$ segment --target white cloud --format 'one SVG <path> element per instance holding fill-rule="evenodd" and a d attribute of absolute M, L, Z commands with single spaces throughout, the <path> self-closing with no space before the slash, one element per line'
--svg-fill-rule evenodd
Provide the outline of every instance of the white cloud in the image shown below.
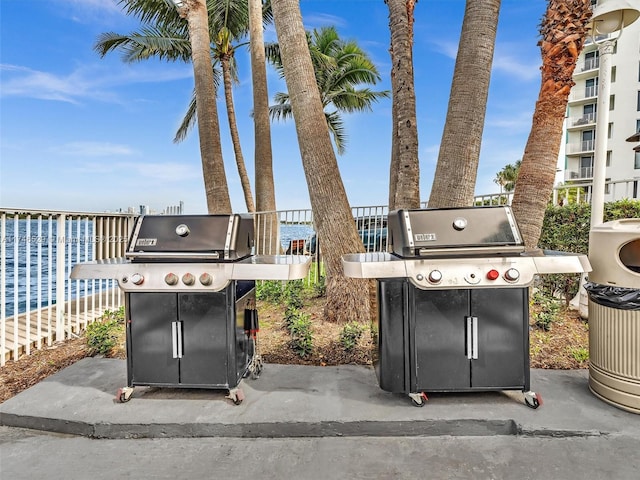
<path fill-rule="evenodd" d="M 3 80 L 1 96 L 14 96 L 66 102 L 75 104 L 79 104 L 84 100 L 95 100 L 112 103 L 121 103 L 117 93 L 111 90 L 123 86 L 138 83 L 159 83 L 187 78 L 192 75 L 192 70 L 186 65 L 177 67 L 164 65 L 160 68 L 156 68 L 152 65 L 123 66 L 116 69 L 103 65 L 96 64 L 79 67 L 69 74 L 58 74 L 35 70 L 25 66 L 0 64 L 0 69 L 3 73 Z"/>
<path fill-rule="evenodd" d="M 507 43 L 498 43 L 495 48 L 493 62 L 493 68 L 494 72 L 498 72 L 525 81 L 532 81 L 540 78 L 540 61 L 539 56 L 535 58 L 527 58 L 522 55 L 522 45 L 511 44 Z M 432 42 L 433 50 L 453 60 L 457 59 L 458 43 L 456 42 L 441 40 L 436 40 Z"/>
<path fill-rule="evenodd" d="M 125 156 L 134 154 L 136 152 L 128 146 L 109 143 L 107 142 L 92 142 L 86 141 L 84 142 L 73 142 L 57 147 L 51 149 L 52 152 L 63 155 L 90 157 L 117 156 Z"/>
<path fill-rule="evenodd" d="M 134 178 L 137 183 L 155 183 L 159 182 L 170 183 L 175 183 L 184 182 L 188 180 L 201 179 L 202 175 L 202 171 L 194 165 L 174 162 L 156 162 L 152 163 L 136 162 L 110 162 L 108 163 L 83 163 L 78 166 L 77 170 L 85 173 L 106 175 L 110 174 L 121 175 L 125 177 Z"/>

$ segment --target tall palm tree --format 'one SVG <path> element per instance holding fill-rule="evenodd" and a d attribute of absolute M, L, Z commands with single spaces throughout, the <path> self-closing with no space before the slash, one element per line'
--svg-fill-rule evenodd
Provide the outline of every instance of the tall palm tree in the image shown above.
<path fill-rule="evenodd" d="M 372 110 L 372 105 L 380 99 L 389 97 L 389 91 L 374 91 L 368 88 L 358 88 L 362 85 L 375 85 L 381 78 L 377 68 L 366 52 L 361 49 L 355 41 L 346 41 L 340 38 L 335 27 L 323 27 L 307 34 L 307 39 L 315 74 L 316 83 L 320 92 L 322 104 L 328 126 L 339 154 L 345 153 L 346 139 L 341 113 L 348 113 Z M 271 118 L 275 120 L 292 118 L 292 111 L 289 94 L 280 92 L 275 95 L 276 104 L 270 107 Z M 269 44 L 266 49 L 268 59 L 280 74 L 284 73 L 279 44 Z"/>
<path fill-rule="evenodd" d="M 258 212 L 275 212 L 276 205 L 272 155 L 272 150 L 269 109 L 263 24 L 263 0 L 249 0 L 249 26 L 250 48 L 253 94 L 254 144 L 255 186 L 256 208 Z M 279 253 L 272 248 L 278 247 L 279 221 L 277 214 L 273 213 L 266 213 L 257 218 L 256 233 L 256 253 Z"/>
<path fill-rule="evenodd" d="M 467 0 L 445 124 L 440 146 L 438 160 L 428 204 L 432 208 L 468 206 L 473 204 L 474 194 L 488 94 L 500 4 L 500 0 Z"/>
<path fill-rule="evenodd" d="M 232 92 L 232 86 L 237 77 L 234 57 L 235 49 L 240 45 L 234 45 L 233 41 L 245 37 L 248 31 L 248 3 L 242 0 L 232 0 L 218 1 L 208 0 L 207 5 L 210 37 L 213 41 L 210 46 L 214 60 L 214 85 L 218 86 L 220 73 L 215 67 L 220 65 L 224 88 L 227 115 L 234 153 L 248 212 L 255 211 L 252 193 L 239 139 Z M 189 32 L 185 29 L 185 25 L 171 21 L 172 11 L 167 11 L 168 18 L 159 15 L 145 17 L 146 21 L 140 31 L 124 35 L 111 32 L 100 35 L 94 48 L 103 56 L 114 50 L 120 50 L 123 54 L 123 59 L 128 62 L 144 60 L 152 57 L 174 61 L 178 60 L 189 61 L 191 54 L 191 45 L 189 41 Z M 196 122 L 197 103 L 194 95 L 174 139 L 175 142 L 182 141 Z M 120 0 L 131 11 L 132 5 L 139 5 L 138 16 L 143 20 L 141 13 L 149 14 L 142 7 L 160 9 L 168 0 Z M 184 1 L 183 10 L 190 4 Z M 270 11 L 265 11 L 266 16 L 270 16 Z"/>
<path fill-rule="evenodd" d="M 541 39 L 539 43 L 542 57 L 541 80 L 541 87 L 534 112 L 531 131 L 526 146 L 515 189 L 512 207 L 527 248 L 531 249 L 536 248 L 540 236 L 545 211 L 552 192 L 556 173 L 557 153 L 560 147 L 564 120 L 569 93 L 574 83 L 572 78 L 578 56 L 583 48 L 591 15 L 591 0 L 548 0 L 546 12 L 540 27 Z"/>
<path fill-rule="evenodd" d="M 323 108 L 324 104 L 319 90 L 303 24 L 298 0 L 271 0 L 276 30 L 281 52 L 283 70 L 291 102 L 291 108 L 296 127 L 297 135 L 318 237 L 323 247 L 324 263 L 327 275 L 327 303 L 325 314 L 328 319 L 335 321 L 344 321 L 369 318 L 369 298 L 361 293 L 368 290 L 368 280 L 345 278 L 340 257 L 349 252 L 365 252 L 358 235 L 339 170 Z"/>
<path fill-rule="evenodd" d="M 389 209 L 406 208 L 420 208 L 418 142 L 416 104 L 412 56 L 414 12 L 416 0 L 384 0 L 389 9 L 389 25 L 391 37 L 391 46 L 390 50 L 392 63 L 391 77 L 392 91 L 392 147 L 390 168 Z"/>

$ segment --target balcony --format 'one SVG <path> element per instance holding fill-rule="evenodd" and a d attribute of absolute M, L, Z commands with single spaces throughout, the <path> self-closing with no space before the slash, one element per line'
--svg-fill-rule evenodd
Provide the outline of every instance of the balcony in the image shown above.
<path fill-rule="evenodd" d="M 595 149 L 595 140 L 586 140 L 581 142 L 573 143 L 568 143 L 566 146 L 566 155 L 574 155 L 586 153 L 593 153 Z"/>
<path fill-rule="evenodd" d="M 574 87 L 571 92 L 569 98 L 569 102 L 580 102 L 580 101 L 596 99 L 598 95 L 598 86 L 589 86 L 581 89 Z"/>
<path fill-rule="evenodd" d="M 597 117 L 597 113 L 591 113 L 574 116 L 572 116 L 567 119 L 567 129 L 579 129 L 587 127 L 593 127 L 596 123 Z"/>
<path fill-rule="evenodd" d="M 590 179 L 593 177 L 593 167 L 583 167 L 577 170 L 569 170 L 565 171 L 564 181 L 572 181 Z"/>

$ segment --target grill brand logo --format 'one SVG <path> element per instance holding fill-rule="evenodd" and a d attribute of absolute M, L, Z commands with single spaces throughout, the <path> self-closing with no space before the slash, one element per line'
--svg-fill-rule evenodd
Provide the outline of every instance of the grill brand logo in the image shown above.
<path fill-rule="evenodd" d="M 157 245 L 157 239 L 155 238 L 138 238 L 136 242 L 136 246 L 142 247 L 155 246 Z"/>
<path fill-rule="evenodd" d="M 420 233 L 414 235 L 414 241 L 419 242 L 423 242 L 434 241 L 438 240 L 435 233 Z"/>

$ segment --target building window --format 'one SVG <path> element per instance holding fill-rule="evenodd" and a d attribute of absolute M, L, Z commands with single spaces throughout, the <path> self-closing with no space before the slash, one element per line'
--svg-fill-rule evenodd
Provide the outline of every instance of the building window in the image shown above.
<path fill-rule="evenodd" d="M 640 169 L 640 152 L 635 152 L 635 156 L 634 169 Z"/>
<path fill-rule="evenodd" d="M 611 163 L 612 151 L 607 151 L 606 158 L 606 167 L 610 167 Z"/>
<path fill-rule="evenodd" d="M 611 193 L 611 184 L 608 182 L 611 182 L 611 178 L 606 178 L 605 183 L 605 192 L 603 193 L 607 194 L 607 195 Z"/>
<path fill-rule="evenodd" d="M 608 126 L 608 139 L 610 139 L 612 138 L 613 130 L 613 124 L 611 121 Z"/>
<path fill-rule="evenodd" d="M 640 91 L 638 91 L 637 96 L 637 111 L 640 111 Z"/>
<path fill-rule="evenodd" d="M 614 110 L 615 106 L 615 95 L 610 95 L 610 99 L 609 110 L 612 111 Z"/>
<path fill-rule="evenodd" d="M 586 80 L 585 83 L 585 98 L 596 97 L 598 92 L 598 79 L 597 77 L 595 78 L 591 78 Z"/>
<path fill-rule="evenodd" d="M 616 79 L 616 66 L 613 66 L 611 70 L 611 83 L 615 83 Z"/>

